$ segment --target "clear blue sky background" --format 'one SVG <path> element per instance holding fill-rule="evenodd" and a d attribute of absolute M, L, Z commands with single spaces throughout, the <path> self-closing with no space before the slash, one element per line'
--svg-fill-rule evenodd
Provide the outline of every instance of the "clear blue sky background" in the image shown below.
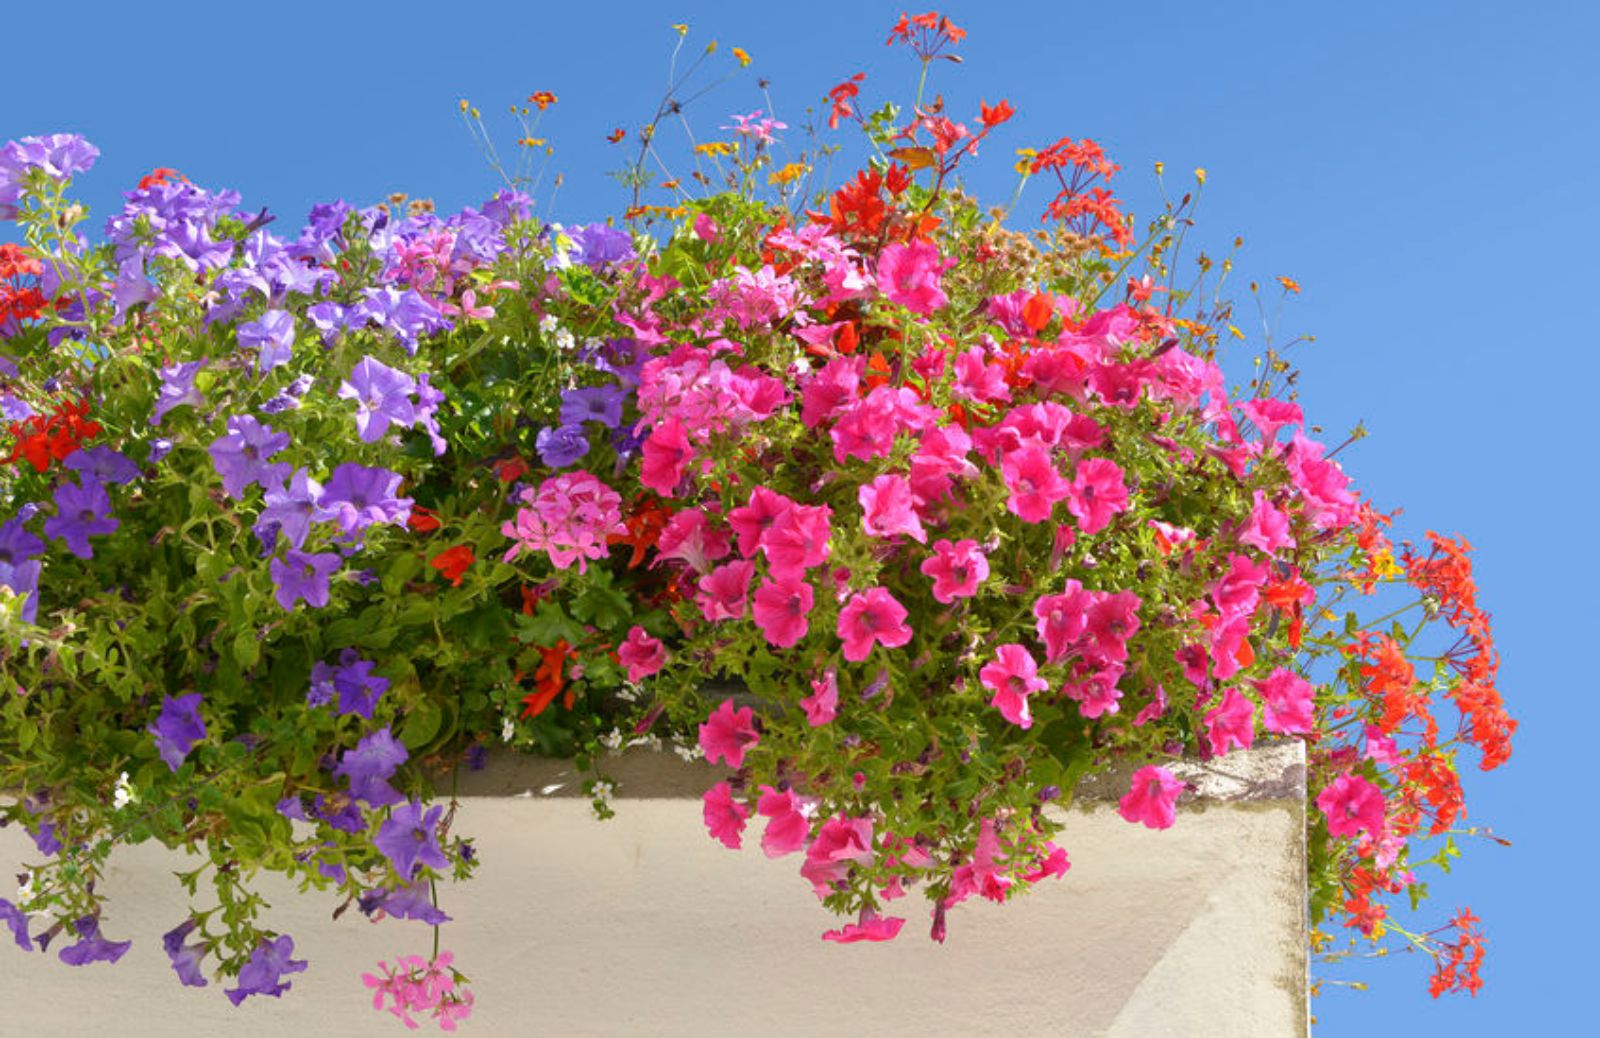
<path fill-rule="evenodd" d="M 1499 685 L 1523 726 L 1507 768 L 1465 778 L 1472 821 L 1497 827 L 1516 847 L 1476 844 L 1454 875 L 1432 883 L 1440 913 L 1468 902 L 1485 918 L 1492 943 L 1483 994 L 1433 1003 L 1418 959 L 1374 963 L 1355 974 L 1376 988 L 1319 1000 L 1320 1035 L 1579 1033 L 1592 986 L 1595 824 L 1584 774 L 1594 753 L 1595 460 L 1588 439 L 1594 405 L 1596 262 L 1600 6 L 1578 2 L 1288 4 L 1052 1 L 1038 3 L 952 2 L 946 12 L 970 31 L 963 67 L 940 69 L 937 85 L 960 114 L 1005 95 L 1020 112 L 1000 133 L 973 186 L 994 203 L 1007 199 L 1011 150 L 1068 135 L 1100 138 L 1124 166 L 1120 192 L 1141 216 L 1154 210 L 1153 161 L 1162 158 L 1179 189 L 1195 166 L 1209 168 L 1201 237 L 1214 245 L 1244 234 L 1239 280 L 1293 274 L 1306 288 L 1284 313 L 1283 331 L 1315 333 L 1318 344 L 1301 355 L 1303 404 L 1332 439 L 1362 420 L 1374 435 L 1344 455 L 1346 467 L 1382 507 L 1404 506 L 1398 532 L 1461 531 L 1478 547 L 1481 600 L 1494 612 L 1504 664 Z M 337 197 L 367 204 L 396 189 L 452 208 L 482 199 L 496 184 L 460 125 L 455 99 L 469 95 L 490 119 L 537 88 L 561 95 L 546 124 L 566 176 L 556 215 L 572 222 L 618 212 L 624 195 L 602 172 L 621 164 L 602 136 L 615 125 L 635 127 L 654 110 L 677 20 L 692 23 L 691 52 L 711 36 L 751 51 L 757 63 L 691 110 L 703 132 L 761 104 L 754 78 L 768 76 L 779 116 L 794 124 L 833 82 L 866 68 L 866 99 L 909 98 L 915 64 L 881 45 L 899 5 L 857 0 L 846 3 L 333 3 L 72 5 L 16 4 L 6 13 L 0 139 L 64 129 L 86 133 L 104 152 L 80 193 L 102 218 L 140 174 L 162 164 L 271 208 L 291 232 L 312 202 Z"/>

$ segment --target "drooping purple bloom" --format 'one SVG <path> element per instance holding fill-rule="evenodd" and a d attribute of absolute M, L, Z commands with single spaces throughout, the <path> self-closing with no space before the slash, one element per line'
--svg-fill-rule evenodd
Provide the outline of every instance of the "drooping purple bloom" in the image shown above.
<path fill-rule="evenodd" d="M 306 317 L 318 331 L 325 347 L 329 345 L 345 329 L 347 316 L 345 306 L 332 302 L 319 302 L 307 308 L 305 312 Z"/>
<path fill-rule="evenodd" d="M 311 608 L 324 608 L 329 602 L 331 576 L 343 565 L 342 557 L 333 553 L 308 553 L 290 548 L 282 560 L 275 558 L 269 563 L 269 573 L 275 585 L 275 599 L 284 611 L 292 611 L 297 601 L 304 599 Z"/>
<path fill-rule="evenodd" d="M 409 517 L 413 499 L 397 497 L 402 476 L 387 469 L 367 467 L 354 463 L 343 463 L 337 467 L 323 490 L 314 518 L 318 521 L 332 521 L 337 523 L 346 538 L 357 538 L 369 527 L 381 523 L 404 524 Z"/>
<path fill-rule="evenodd" d="M 589 452 L 590 444 L 581 427 L 569 426 L 544 427 L 536 436 L 535 446 L 543 463 L 552 468 L 564 468 L 580 461 Z"/>
<path fill-rule="evenodd" d="M 418 881 L 391 889 L 382 887 L 370 889 L 361 894 L 358 901 L 359 910 L 369 917 L 380 910 L 389 917 L 419 921 L 432 926 L 440 926 L 452 919 L 434 904 L 428 882 Z"/>
<path fill-rule="evenodd" d="M 587 421 L 600 422 L 609 429 L 616 429 L 621 424 L 624 395 L 624 391 L 615 385 L 575 388 L 563 391 L 560 412 L 561 425 L 581 427 Z"/>
<path fill-rule="evenodd" d="M 0 392 L 0 419 L 12 422 L 22 422 L 34 414 L 33 408 L 26 403 L 9 392 Z M 4 374 L 4 358 L 0 358 L 0 374 Z M 15 377 L 15 373 L 11 373 L 9 377 Z"/>
<path fill-rule="evenodd" d="M 257 373 L 263 374 L 290 361 L 295 335 L 293 314 L 282 310 L 268 310 L 259 319 L 239 325 L 237 335 L 239 346 L 245 349 L 257 350 Z"/>
<path fill-rule="evenodd" d="M 84 483 L 81 478 L 79 483 L 63 483 L 57 487 L 54 498 L 57 513 L 45 521 L 43 529 L 47 538 L 64 540 L 69 550 L 78 558 L 89 559 L 93 557 L 93 549 L 89 541 L 89 537 L 107 535 L 119 528 L 120 522 L 110 515 L 111 504 L 104 487 L 91 479 Z"/>
<path fill-rule="evenodd" d="M 164 696 L 162 708 L 156 722 L 146 730 L 154 736 L 159 754 L 172 771 L 176 772 L 194 745 L 206 737 L 207 729 L 199 710 L 203 694 L 195 692 L 176 697 Z"/>
<path fill-rule="evenodd" d="M 15 941 L 22 950 L 31 952 L 33 950 L 28 933 L 29 924 L 27 915 L 21 911 L 18 907 L 8 900 L 0 898 L 0 921 L 8 925 L 12 931 Z"/>
<path fill-rule="evenodd" d="M 353 834 L 364 832 L 368 827 L 368 822 L 360 807 L 354 800 L 343 794 L 336 794 L 329 796 L 319 794 L 314 797 L 310 813 L 312 817 L 325 823 L 337 830 Z M 402 798 L 396 793 L 391 803 L 399 802 Z"/>
<path fill-rule="evenodd" d="M 39 583 L 42 567 L 40 562 L 34 561 L 11 563 L 0 561 L 0 587 L 6 587 L 17 596 L 26 596 L 22 609 L 21 617 L 25 622 L 34 623 L 37 619 Z"/>
<path fill-rule="evenodd" d="M 103 484 L 121 485 L 134 481 L 139 477 L 138 467 L 130 459 L 108 446 L 98 445 L 75 451 L 67 457 L 64 463 L 65 467 L 80 473 L 81 477 Z"/>
<path fill-rule="evenodd" d="M 260 422 L 251 415 L 231 416 L 227 422 L 228 433 L 212 442 L 209 449 L 217 473 L 221 476 L 225 492 L 234 499 L 242 499 L 247 488 L 252 485 L 259 485 L 266 489 L 277 487 L 288 477 L 292 467 L 286 462 L 270 463 L 266 460 L 290 444 L 288 433 L 276 433 L 271 426 Z"/>
<path fill-rule="evenodd" d="M 150 421 L 151 426 L 159 425 L 166 413 L 181 405 L 203 406 L 204 400 L 194 383 L 197 374 L 208 362 L 203 359 L 160 368 L 162 383 Z"/>
<path fill-rule="evenodd" d="M 43 137 L 33 136 L 7 142 L 0 150 L 0 205 L 9 208 L 22 197 L 29 171 L 39 169 L 52 179 L 61 181 L 92 168 L 100 153 L 96 147 L 78 134 L 52 134 Z"/>
<path fill-rule="evenodd" d="M 36 831 L 30 833 L 40 854 L 54 855 L 62 849 L 63 845 L 62 841 L 57 837 L 54 823 L 48 819 L 39 823 Z"/>
<path fill-rule="evenodd" d="M 350 308 L 347 317 L 348 328 L 380 327 L 391 333 L 410 354 L 415 355 L 419 336 L 449 329 L 451 321 L 414 289 L 402 291 L 390 287 L 365 289 L 363 301 Z"/>
<path fill-rule="evenodd" d="M 310 375 L 300 375 L 276 395 L 260 405 L 260 412 L 267 414 L 275 414 L 300 408 L 301 399 L 315 382 Z"/>
<path fill-rule="evenodd" d="M 94 916 L 86 916 L 77 920 L 74 928 L 79 937 L 78 941 L 61 949 L 58 954 L 60 961 L 72 966 L 82 966 L 97 962 L 117 962 L 131 947 L 132 941 L 113 942 L 101 937 L 98 921 Z"/>
<path fill-rule="evenodd" d="M 308 965 L 307 961 L 291 959 L 294 948 L 292 937 L 283 935 L 273 940 L 264 940 L 252 953 L 238 975 L 238 987 L 223 990 L 235 1007 L 252 995 L 265 995 L 278 998 L 293 985 L 281 979 L 284 975 L 304 971 Z"/>
<path fill-rule="evenodd" d="M 416 392 L 417 382 L 412 376 L 383 364 L 370 356 L 364 356 L 354 367 L 348 379 L 341 384 L 338 393 L 339 398 L 356 400 L 357 406 L 356 422 L 362 443 L 376 443 L 387 431 L 390 425 L 410 426 L 417 420 L 411 397 Z"/>
<path fill-rule="evenodd" d="M 633 258 L 635 254 L 631 237 L 628 233 L 601 223 L 595 223 L 583 227 L 566 229 L 566 233 L 575 247 L 571 258 L 593 269 L 598 269 L 608 264 Z"/>
<path fill-rule="evenodd" d="M 171 451 L 173 444 L 171 440 L 163 438 L 158 438 L 150 442 L 150 447 L 146 458 L 146 462 L 153 465 L 161 461 Z"/>
<path fill-rule="evenodd" d="M 394 810 L 379 828 L 374 844 L 386 857 L 399 875 L 409 882 L 421 865 L 439 869 L 447 868 L 448 860 L 438 842 L 437 826 L 444 809 L 441 804 L 427 809 L 420 802 L 410 801 Z"/>
<path fill-rule="evenodd" d="M 391 734 L 390 727 L 386 726 L 363 737 L 354 748 L 345 751 L 332 774 L 348 779 L 350 796 L 363 801 L 375 808 L 400 802 L 402 798 L 387 782 L 410 757 L 403 744 Z"/>
<path fill-rule="evenodd" d="M 389 687 L 390 683 L 387 678 L 371 673 L 376 663 L 361 658 L 353 648 L 342 651 L 338 667 L 321 661 L 314 665 L 311 674 L 311 687 L 306 701 L 313 707 L 324 705 L 332 701 L 336 693 L 338 698 L 337 712 L 342 715 L 355 713 L 370 721 L 376 702 Z"/>
<path fill-rule="evenodd" d="M 200 964 L 205 955 L 205 948 L 202 944 L 185 945 L 184 940 L 198 927 L 198 921 L 191 916 L 177 927 L 162 936 L 163 948 L 183 985 L 201 987 L 209 985 L 202 973 Z"/>
<path fill-rule="evenodd" d="M 444 393 L 430 384 L 430 373 L 424 373 L 419 376 L 417 390 L 418 400 L 415 410 L 415 426 L 419 426 L 425 430 L 429 437 L 436 457 L 446 452 L 448 444 L 440 433 L 436 417 L 437 410 L 446 398 Z"/>
<path fill-rule="evenodd" d="M 32 516 L 32 511 L 27 515 L 20 514 L 0 524 L 0 565 L 21 563 L 37 558 L 43 554 L 46 546 L 44 542 L 25 528 L 24 523 Z"/>
<path fill-rule="evenodd" d="M 296 549 L 303 548 L 316 508 L 317 502 L 323 491 L 322 486 L 310 477 L 305 469 L 297 469 L 286 485 L 267 490 L 264 496 L 264 506 L 254 527 L 259 537 L 267 527 L 274 527 Z"/>

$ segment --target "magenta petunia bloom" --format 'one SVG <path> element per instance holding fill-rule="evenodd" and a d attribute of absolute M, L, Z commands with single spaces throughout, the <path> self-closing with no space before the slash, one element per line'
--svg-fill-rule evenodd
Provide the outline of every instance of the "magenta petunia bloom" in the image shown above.
<path fill-rule="evenodd" d="M 1380 837 L 1385 831 L 1385 803 L 1381 790 L 1365 778 L 1351 773 L 1342 775 L 1318 794 L 1316 803 L 1326 816 L 1328 832 L 1333 837 L 1355 836 L 1364 830 L 1375 838 Z"/>
<path fill-rule="evenodd" d="M 1263 725 L 1268 731 L 1281 734 L 1310 734 L 1314 725 L 1314 699 L 1313 686 L 1304 678 L 1285 667 L 1277 667 L 1266 679 L 1253 682 L 1263 701 Z"/>
<path fill-rule="evenodd" d="M 933 546 L 934 555 L 921 563 L 919 571 L 933 579 L 932 595 L 939 603 L 948 604 L 956 599 L 975 595 L 979 586 L 989 576 L 989 566 L 985 555 L 976 540 L 964 539 L 953 544 L 947 539 L 939 539 Z"/>
<path fill-rule="evenodd" d="M 640 479 L 642 483 L 664 497 L 672 497 L 694 454 L 685 427 L 675 418 L 669 418 L 654 427 L 642 446 L 642 465 Z"/>
<path fill-rule="evenodd" d="M 1128 591 L 1114 593 L 1092 592 L 1093 600 L 1085 616 L 1086 657 L 1101 665 L 1126 662 L 1127 657 L 1126 642 L 1141 628 L 1137 612 L 1142 602 L 1136 593 Z"/>
<path fill-rule="evenodd" d="M 712 526 L 706 514 L 699 508 L 689 508 L 674 513 L 662 530 L 657 545 L 656 565 L 663 560 L 677 559 L 686 563 L 696 572 L 703 575 L 709 571 L 713 562 L 727 556 L 731 550 L 728 532 Z"/>
<path fill-rule="evenodd" d="M 747 559 L 721 564 L 698 581 L 696 600 L 705 618 L 711 622 L 742 618 L 745 612 L 747 595 L 755 570 L 755 563 Z"/>
<path fill-rule="evenodd" d="M 799 642 L 809 631 L 807 616 L 814 602 L 814 593 L 811 585 L 805 581 L 792 579 L 774 580 L 768 579 L 756 590 L 752 603 L 752 613 L 755 621 L 770 644 L 779 648 L 789 648 Z"/>
<path fill-rule="evenodd" d="M 699 744 L 709 762 L 716 763 L 719 759 L 736 769 L 742 766 L 744 754 L 759 743 L 760 737 L 754 726 L 754 714 L 750 707 L 735 709 L 731 700 L 725 700 L 708 717 L 707 721 L 699 726 Z"/>
<path fill-rule="evenodd" d="M 870 817 L 851 818 L 836 815 L 821 826 L 806 853 L 806 859 L 801 868 L 801 875 L 810 881 L 819 899 L 833 892 L 837 884 L 847 879 L 854 864 L 870 864 L 874 860 L 873 841 L 873 823 Z"/>
<path fill-rule="evenodd" d="M 1063 592 L 1041 596 L 1035 603 L 1033 611 L 1036 618 L 1036 628 L 1039 638 L 1046 644 L 1046 662 L 1059 662 L 1074 648 L 1087 629 L 1089 608 L 1096 602 L 1094 593 L 1085 590 L 1078 580 L 1067 579 Z"/>
<path fill-rule="evenodd" d="M 884 587 L 874 587 L 852 596 L 839 613 L 837 631 L 844 644 L 843 654 L 850 662 L 862 662 L 868 658 L 875 642 L 889 648 L 904 646 L 912 639 L 913 631 L 905 622 L 909 612 Z"/>
<path fill-rule="evenodd" d="M 763 545 L 772 575 L 778 579 L 804 580 L 804 571 L 825 563 L 830 556 L 831 510 L 827 505 L 803 506 L 797 505 L 776 520 L 764 535 Z"/>
<path fill-rule="evenodd" d="M 1128 509 L 1129 495 L 1121 467 L 1111 460 L 1103 458 L 1091 458 L 1083 461 L 1078 465 L 1067 496 L 1068 511 L 1079 520 L 1080 531 L 1088 536 L 1105 529 L 1112 517 Z"/>
<path fill-rule="evenodd" d="M 629 681 L 637 682 L 659 671 L 666 662 L 667 655 L 664 643 L 648 634 L 642 626 L 634 625 L 618 648 L 618 658 L 627 671 Z"/>
<path fill-rule="evenodd" d="M 1175 806 L 1185 784 L 1164 767 L 1151 765 L 1140 768 L 1132 775 L 1129 792 L 1119 800 L 1119 814 L 1130 823 L 1141 823 L 1151 829 L 1168 829 L 1175 823 Z"/>
<path fill-rule="evenodd" d="M 1010 496 L 1007 503 L 1008 510 L 1026 522 L 1034 523 L 1046 521 L 1056 503 L 1066 498 L 1072 491 L 1072 485 L 1066 481 L 1054 467 L 1046 450 L 1037 446 L 1028 446 L 1007 453 L 1001 461 L 1002 474 Z"/>
<path fill-rule="evenodd" d="M 1247 749 L 1252 746 L 1254 737 L 1254 707 L 1237 688 L 1230 687 L 1225 690 L 1221 703 L 1206 714 L 1204 719 L 1211 755 L 1223 755 L 1233 748 Z"/>
<path fill-rule="evenodd" d="M 1289 531 L 1289 517 L 1272 504 L 1263 491 L 1255 490 L 1252 512 L 1245 526 L 1238 535 L 1239 542 L 1257 548 L 1266 554 L 1272 554 L 1283 548 L 1295 548 L 1296 541 Z"/>
<path fill-rule="evenodd" d="M 808 722 L 812 727 L 820 727 L 829 723 L 837 717 L 838 711 L 839 692 L 836 673 L 831 667 L 819 678 L 814 678 L 811 683 L 813 693 L 799 701 L 806 714 Z"/>
<path fill-rule="evenodd" d="M 760 842 L 763 852 L 770 858 L 777 858 L 804 849 L 810 834 L 810 820 L 805 803 L 790 789 L 780 791 L 763 784 L 757 804 L 758 813 L 769 820 Z"/>
<path fill-rule="evenodd" d="M 859 913 L 858 922 L 849 924 L 839 929 L 825 932 L 822 936 L 823 940 L 839 943 L 854 943 L 862 941 L 880 942 L 894 939 L 899 934 L 906 920 L 900 917 L 881 917 L 872 909 L 863 907 Z"/>
<path fill-rule="evenodd" d="M 730 784 L 726 781 L 716 784 L 703 795 L 703 817 L 709 835 L 730 849 L 740 849 L 742 841 L 741 835 L 746 825 L 749 809 L 733 799 Z"/>
<path fill-rule="evenodd" d="M 728 524 L 737 538 L 737 547 L 742 557 L 751 558 L 766 547 L 768 532 L 796 507 L 796 503 L 783 495 L 761 486 L 755 486 L 746 503 L 727 511 Z"/>
<path fill-rule="evenodd" d="M 863 513 L 863 529 L 871 537 L 888 537 L 903 534 L 921 543 L 926 543 L 926 534 L 915 508 L 911 487 L 905 476 L 884 473 L 858 489 L 858 500 Z"/>
<path fill-rule="evenodd" d="M 918 241 L 907 244 L 896 243 L 885 248 L 879 255 L 877 273 L 877 286 L 892 302 L 919 314 L 929 314 L 947 305 L 948 298 L 942 290 L 939 279 L 944 267 L 936 246 L 930 242 Z"/>
<path fill-rule="evenodd" d="M 1258 428 L 1263 444 L 1272 444 L 1279 430 L 1285 427 L 1295 427 L 1303 424 L 1303 412 L 1299 404 L 1273 398 L 1261 398 L 1248 401 L 1239 405 L 1240 410 Z"/>
<path fill-rule="evenodd" d="M 1038 676 L 1036 662 L 1024 646 L 1014 643 L 1008 643 L 997 648 L 996 658 L 981 669 L 979 676 L 982 684 L 994 692 L 991 703 L 1007 721 L 1024 729 L 1030 728 L 1033 723 L 1026 698 L 1031 694 L 1048 688 L 1048 683 Z"/>

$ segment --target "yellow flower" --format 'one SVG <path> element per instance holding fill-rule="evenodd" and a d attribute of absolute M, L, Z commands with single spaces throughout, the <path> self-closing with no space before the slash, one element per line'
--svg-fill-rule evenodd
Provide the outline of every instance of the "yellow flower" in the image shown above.
<path fill-rule="evenodd" d="M 1207 171 L 1203 168 L 1196 168 L 1194 172 L 1197 182 L 1201 185 L 1205 184 L 1207 177 Z"/>
<path fill-rule="evenodd" d="M 747 67 L 751 64 L 752 59 L 748 52 L 738 47 L 733 47 L 732 52 L 733 56 L 737 59 L 742 67 Z"/>
<path fill-rule="evenodd" d="M 732 154 L 736 149 L 732 143 L 720 141 L 713 141 L 697 145 L 694 150 L 698 153 L 705 155 L 719 156 Z"/>
<path fill-rule="evenodd" d="M 768 174 L 768 184 L 785 185 L 799 178 L 809 168 L 805 163 L 792 162 Z"/>
<path fill-rule="evenodd" d="M 680 37 L 685 36 L 689 28 L 689 26 L 685 23 L 675 23 L 670 26 L 678 33 Z"/>

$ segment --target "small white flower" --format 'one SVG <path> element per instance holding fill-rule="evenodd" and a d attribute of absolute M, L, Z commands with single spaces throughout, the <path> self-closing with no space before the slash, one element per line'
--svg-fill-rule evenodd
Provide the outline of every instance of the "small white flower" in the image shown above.
<path fill-rule="evenodd" d="M 554 334 L 554 338 L 557 349 L 562 352 L 571 352 L 575 349 L 576 343 L 576 339 L 572 332 L 565 328 L 558 328 Z"/>
<path fill-rule="evenodd" d="M 16 896 L 16 904 L 25 911 L 34 894 L 34 878 L 31 871 L 25 875 L 24 880 L 18 888 Z"/>
<path fill-rule="evenodd" d="M 115 787 L 113 795 L 113 807 L 120 810 L 138 799 L 130 783 L 128 772 L 124 771 L 120 775 Z"/>
<path fill-rule="evenodd" d="M 547 314 L 540 318 L 538 326 L 541 333 L 547 335 L 553 333 L 559 326 L 559 321 L 555 315 Z"/>
<path fill-rule="evenodd" d="M 675 743 L 673 748 L 675 753 L 686 762 L 693 762 L 703 756 L 703 749 L 697 744 L 686 745 L 679 743 Z"/>
<path fill-rule="evenodd" d="M 515 732 L 515 722 L 508 717 L 503 719 L 501 732 L 502 742 L 510 742 L 514 738 Z"/>
<path fill-rule="evenodd" d="M 599 737 L 599 742 L 609 750 L 615 752 L 621 748 L 623 739 L 622 733 L 619 728 L 614 728 L 609 732 Z"/>

